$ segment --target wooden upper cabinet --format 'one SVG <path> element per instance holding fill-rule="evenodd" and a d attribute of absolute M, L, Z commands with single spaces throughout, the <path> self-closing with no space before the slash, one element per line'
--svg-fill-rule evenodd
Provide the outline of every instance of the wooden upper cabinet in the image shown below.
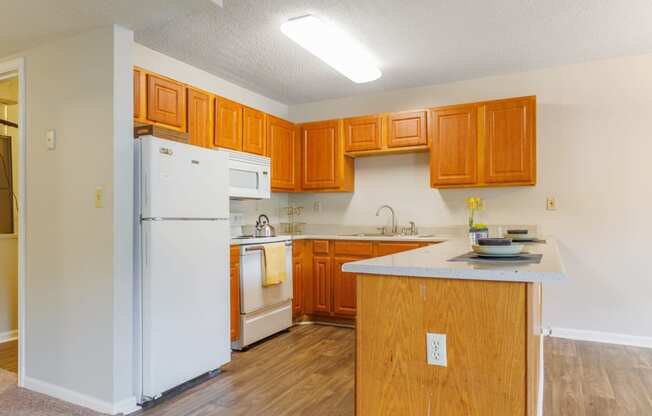
<path fill-rule="evenodd" d="M 430 155 L 431 185 L 434 187 L 454 185 L 471 185 L 477 183 L 477 155 L 478 151 L 477 136 L 477 105 L 471 105 L 448 107 L 432 109 L 430 115 L 430 128 L 431 142 Z"/>
<path fill-rule="evenodd" d="M 212 142 L 213 128 L 212 112 L 213 98 L 210 94 L 204 92 L 193 88 L 188 88 L 187 93 L 187 128 L 189 135 L 189 143 L 195 145 L 205 147 L 210 147 Z"/>
<path fill-rule="evenodd" d="M 147 74 L 147 120 L 164 125 L 177 130 L 186 131 L 186 87 L 182 84 L 175 81 L 152 74 Z"/>
<path fill-rule="evenodd" d="M 238 103 L 218 96 L 215 100 L 215 119 L 214 146 L 219 147 L 227 148 L 235 150 L 242 151 L 243 147 L 242 136 L 243 106 Z"/>
<path fill-rule="evenodd" d="M 343 119 L 345 148 L 345 152 L 380 150 L 382 146 L 383 118 L 381 115 L 375 115 L 371 116 L 366 116 Z"/>
<path fill-rule="evenodd" d="M 265 113 L 248 107 L 244 107 L 243 112 L 243 122 L 242 145 L 242 151 L 261 155 L 265 155 L 266 151 L 266 127 L 265 123 L 266 117 Z"/>
<path fill-rule="evenodd" d="M 299 163 L 300 153 L 296 127 L 291 123 L 276 117 L 267 115 L 267 153 L 271 160 L 271 187 L 273 191 L 293 191 L 297 189 L 299 184 Z"/>
<path fill-rule="evenodd" d="M 484 103 L 481 107 L 484 123 L 484 131 L 481 138 L 484 148 L 484 181 L 489 184 L 534 184 L 536 179 L 536 97 L 523 97 L 511 99 L 500 100 Z"/>
<path fill-rule="evenodd" d="M 302 189 L 321 189 L 338 188 L 339 184 L 340 165 L 342 162 L 340 155 L 342 151 L 340 141 L 340 130 L 338 120 L 303 124 L 301 129 L 302 167 Z"/>
<path fill-rule="evenodd" d="M 389 114 L 389 133 L 387 145 L 390 148 L 417 146 L 424 146 L 428 144 L 427 129 L 427 111 L 418 111 L 395 113 Z"/>
<path fill-rule="evenodd" d="M 360 260 L 360 258 L 352 257 L 335 257 L 333 260 L 333 311 L 336 315 L 347 316 L 356 316 L 356 306 L 357 302 L 356 295 L 356 273 L 342 272 L 342 265 L 345 263 Z"/>
<path fill-rule="evenodd" d="M 134 118 L 135 120 L 144 122 L 146 119 L 145 109 L 146 107 L 146 79 L 144 71 L 139 68 L 133 68 L 133 83 L 134 103 L 133 101 Z"/>

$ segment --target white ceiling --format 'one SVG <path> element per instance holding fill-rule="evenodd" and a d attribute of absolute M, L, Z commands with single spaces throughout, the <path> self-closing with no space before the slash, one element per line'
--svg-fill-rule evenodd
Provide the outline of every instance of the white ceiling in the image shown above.
<path fill-rule="evenodd" d="M 609 57 L 652 52 L 652 0 L 314 0 L 224 0 L 224 8 L 190 16 L 136 33 L 136 40 L 147 46 L 213 73 L 255 91 L 289 104 L 294 104 L 331 98 L 473 78 Z M 278 26 L 285 20 L 308 13 L 332 21 L 349 32 L 371 51 L 380 63 L 383 77 L 371 83 L 356 85 L 299 47 L 281 33 Z"/>
<path fill-rule="evenodd" d="M 160 25 L 174 18 L 184 17 L 189 14 L 217 8 L 211 0 L 2 0 L 0 8 L 0 58 L 32 47 L 54 38 L 74 34 L 98 27 L 117 23 L 134 30 L 143 29 L 151 25 Z"/>
<path fill-rule="evenodd" d="M 10 4 L 2 6 L 2 23 L 0 27 L 0 56 L 32 46 L 56 34 L 71 33 L 108 23 L 119 23 L 135 30 L 137 42 L 212 73 L 249 89 L 290 104 L 494 75 L 610 57 L 652 52 L 652 0 L 308 0 L 225 0 L 223 9 L 208 0 L 9 0 Z M 382 79 L 366 84 L 354 84 L 282 35 L 278 27 L 286 19 L 312 13 L 345 29 L 366 46 L 379 62 L 383 75 Z"/>

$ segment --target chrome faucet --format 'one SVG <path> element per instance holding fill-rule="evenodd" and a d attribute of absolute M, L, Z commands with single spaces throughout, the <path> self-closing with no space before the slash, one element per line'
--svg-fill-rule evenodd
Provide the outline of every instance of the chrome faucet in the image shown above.
<path fill-rule="evenodd" d="M 395 235 L 396 233 L 397 235 L 397 228 L 396 215 L 394 210 L 391 206 L 387 205 L 383 205 L 378 208 L 376 215 L 378 217 L 382 209 L 386 208 L 390 210 L 392 217 L 392 223 L 391 234 Z"/>

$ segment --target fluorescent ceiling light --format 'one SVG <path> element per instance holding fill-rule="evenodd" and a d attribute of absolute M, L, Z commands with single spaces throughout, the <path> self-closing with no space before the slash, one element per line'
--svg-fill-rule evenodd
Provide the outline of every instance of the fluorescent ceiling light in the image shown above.
<path fill-rule="evenodd" d="M 338 28 L 326 24 L 312 15 L 308 15 L 289 20 L 281 25 L 281 31 L 288 37 L 354 82 L 361 83 L 373 81 L 381 77 L 381 73 L 372 57 L 349 35 Z"/>

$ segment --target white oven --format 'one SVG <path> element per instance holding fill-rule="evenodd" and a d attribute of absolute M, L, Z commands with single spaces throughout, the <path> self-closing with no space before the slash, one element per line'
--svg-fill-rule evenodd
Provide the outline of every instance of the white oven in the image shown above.
<path fill-rule="evenodd" d="M 276 285 L 263 286 L 263 280 L 265 271 L 263 249 L 264 242 L 259 241 L 264 239 L 258 239 L 250 244 L 244 244 L 240 246 L 240 339 L 232 344 L 232 348 L 239 350 L 255 342 L 288 328 L 292 325 L 292 300 L 293 296 L 292 261 L 292 241 L 288 238 L 284 240 L 277 237 L 267 239 L 271 242 L 283 241 L 286 246 L 286 278 L 284 282 Z"/>
<path fill-rule="evenodd" d="M 233 199 L 269 199 L 271 190 L 271 160 L 267 157 L 229 150 L 229 197 Z"/>

